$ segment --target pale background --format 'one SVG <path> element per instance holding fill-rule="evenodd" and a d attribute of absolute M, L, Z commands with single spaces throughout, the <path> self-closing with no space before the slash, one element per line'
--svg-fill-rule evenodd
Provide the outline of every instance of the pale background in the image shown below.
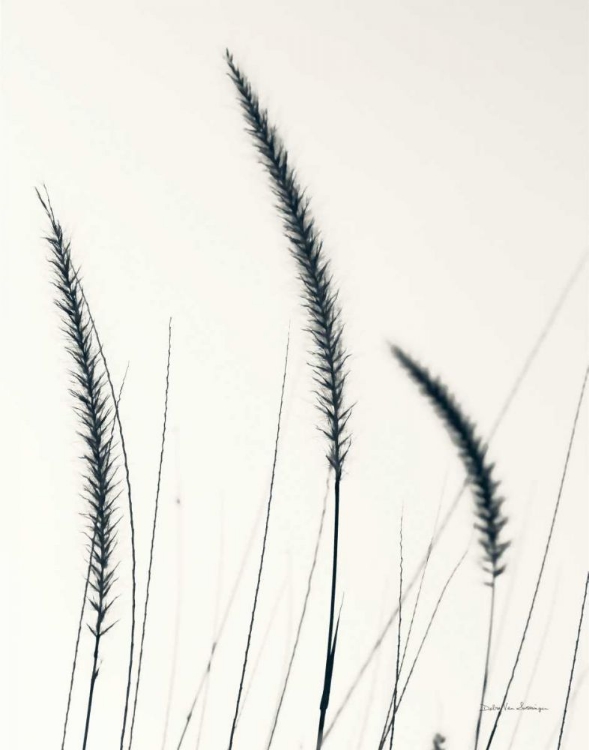
<path fill-rule="evenodd" d="M 397 596 L 399 516 L 405 506 L 405 571 L 412 572 L 426 547 L 442 491 L 445 508 L 463 481 L 460 465 L 440 423 L 387 354 L 386 340 L 398 341 L 442 374 L 486 432 L 568 279 L 586 251 L 587 145 L 586 3 L 574 0 L 511 2 L 404 0 L 270 2 L 3 0 L 3 70 L 6 125 L 3 266 L 3 549 L 6 553 L 3 619 L 3 748 L 59 748 L 70 663 L 84 574 L 78 443 L 63 344 L 42 237 L 48 228 L 32 189 L 45 181 L 72 244 L 117 383 L 130 362 L 123 407 L 134 485 L 143 583 L 159 447 L 168 316 L 174 319 L 170 424 L 150 621 L 135 748 L 160 749 L 170 675 L 178 585 L 181 580 L 179 655 L 167 747 L 173 749 L 213 639 L 216 600 L 222 611 L 268 484 L 284 349 L 289 321 L 293 332 L 284 424 L 267 563 L 251 663 L 255 663 L 270 617 L 276 613 L 237 734 L 235 748 L 263 747 L 301 604 L 320 512 L 326 471 L 310 386 L 295 270 L 280 231 L 265 174 L 257 163 L 222 58 L 230 46 L 278 124 L 310 194 L 341 291 L 351 360 L 354 440 L 343 491 L 340 593 L 345 595 L 332 701 L 335 710 Z M 512 548 L 498 598 L 501 633 L 488 701 L 499 702 L 527 609 L 553 506 L 587 353 L 587 271 L 571 293 L 491 448 L 505 492 Z M 587 562 L 587 411 L 583 413 L 548 568 L 526 652 L 510 698 L 550 709 L 524 716 L 514 748 L 551 748 L 563 703 Z M 488 602 L 474 544 L 444 603 L 396 725 L 398 748 L 429 748 L 435 731 L 446 734 L 449 750 L 470 746 L 479 697 Z M 325 537 L 309 616 L 275 744 L 280 749 L 313 747 L 322 681 L 330 555 Z M 121 524 L 118 625 L 105 641 L 90 746 L 93 750 L 118 747 L 128 634 L 129 584 L 127 525 Z M 251 558 L 213 671 L 201 748 L 226 748 L 256 571 Z M 388 637 L 375 681 L 370 674 L 326 748 L 375 747 L 393 682 L 394 638 Z M 473 514 L 467 497 L 433 557 L 410 650 L 415 649 L 442 584 L 469 539 Z M 89 639 L 86 634 L 68 747 L 79 747 L 87 687 Z M 571 713 L 566 748 L 587 747 L 587 685 L 584 681 Z M 516 714 L 505 717 L 495 747 L 508 749 Z M 525 691 L 536 658 L 541 657 L 530 694 Z M 196 748 L 196 721 L 184 747 Z M 577 675 L 586 670 L 586 638 Z"/>

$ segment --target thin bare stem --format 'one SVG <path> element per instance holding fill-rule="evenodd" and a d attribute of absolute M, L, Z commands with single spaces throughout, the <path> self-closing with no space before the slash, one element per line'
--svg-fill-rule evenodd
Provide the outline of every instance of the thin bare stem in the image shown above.
<path fill-rule="evenodd" d="M 585 681 L 589 674 L 589 668 L 586 668 L 578 679 L 569 701 L 569 712 L 573 708 Z M 560 720 L 554 727 L 544 746 L 544 750 L 551 750 L 553 747 L 560 729 Z"/>
<path fill-rule="evenodd" d="M 470 542 L 467 547 L 448 577 L 441 591 L 435 606 L 430 617 L 428 624 L 412 664 L 408 675 L 400 695 L 397 706 L 397 710 L 399 709 L 417 664 L 423 648 L 427 640 L 430 631 L 449 586 L 461 566 L 466 558 L 470 546 Z"/>
<path fill-rule="evenodd" d="M 431 555 L 433 548 L 433 544 L 438 525 L 442 501 L 445 489 L 445 480 L 444 485 L 440 494 L 431 538 L 426 554 L 424 564 L 422 568 L 420 580 L 411 616 L 402 656 L 400 669 L 402 670 L 404 664 L 415 619 L 421 595 L 425 577 L 428 568 Z"/>
<path fill-rule="evenodd" d="M 232 588 L 220 623 L 218 632 L 211 646 L 209 657 L 202 673 L 182 729 L 176 750 L 181 750 L 185 738 L 197 704 L 212 668 L 218 646 L 221 641 L 232 607 L 244 573 L 247 561 L 252 551 L 255 534 L 262 519 L 263 513 L 266 506 L 266 499 L 260 505 L 246 545 L 236 577 Z"/>
<path fill-rule="evenodd" d="M 399 566 L 399 586 L 398 609 L 397 648 L 396 656 L 395 677 L 394 687 L 392 699 L 392 715 L 390 737 L 389 750 L 392 750 L 393 746 L 394 735 L 397 711 L 397 703 L 401 662 L 401 643 L 402 621 L 403 579 L 403 512 L 401 513 L 399 543 L 399 555 L 400 559 Z"/>
<path fill-rule="evenodd" d="M 538 646 L 537 653 L 532 671 L 523 697 L 525 703 L 530 693 L 539 665 L 541 661 L 541 657 L 544 652 L 547 638 L 552 620 L 555 610 L 556 595 L 558 588 L 558 578 L 551 599 L 548 617 Z M 519 711 L 509 745 L 507 750 L 512 750 L 518 730 L 520 726 L 524 713 L 523 711 Z"/>
<path fill-rule="evenodd" d="M 134 731 L 142 671 L 143 657 L 147 623 L 155 544 L 163 464 L 166 440 L 166 431 L 168 415 L 168 408 L 172 336 L 172 322 L 170 318 L 168 329 L 168 345 L 165 384 L 164 408 L 159 463 L 158 468 L 153 519 L 148 568 L 141 637 L 139 650 L 138 667 L 135 692 L 129 736 L 129 750 L 132 748 Z"/>
<path fill-rule="evenodd" d="M 260 647 L 257 653 L 255 660 L 252 665 L 250 676 L 242 698 L 237 722 L 238 724 L 253 686 L 258 669 L 262 661 L 266 646 L 283 597 L 287 589 L 286 585 L 282 584 L 273 606 L 265 629 L 260 641 Z"/>
<path fill-rule="evenodd" d="M 213 628 L 214 640 L 217 640 L 219 613 L 223 575 L 224 551 L 224 529 L 223 506 L 221 506 L 220 540 L 219 549 L 219 555 L 217 569 L 217 580 L 213 620 Z M 204 728 L 204 723 L 209 696 L 211 683 L 211 675 L 209 670 L 207 676 L 204 691 L 204 695 L 201 709 L 196 741 L 195 750 L 199 750 Z"/>
<path fill-rule="evenodd" d="M 475 750 L 477 750 L 479 740 L 483 710 L 487 688 L 489 675 L 490 656 L 491 650 L 493 632 L 495 605 L 496 588 L 495 583 L 496 578 L 493 578 L 490 584 L 491 588 L 491 597 L 488 632 L 483 680 L 480 703 L 478 713 L 475 737 Z"/>
<path fill-rule="evenodd" d="M 441 591 L 435 606 L 430 617 L 426 630 L 423 636 L 407 677 L 396 706 L 397 713 L 409 684 L 430 631 L 447 590 L 452 580 L 466 558 L 470 546 L 470 542 L 469 544 L 448 577 Z M 384 736 L 381 739 L 383 747 L 392 725 L 392 718 L 385 730 Z"/>
<path fill-rule="evenodd" d="M 307 580 L 307 585 L 302 608 L 293 645 L 281 692 L 275 713 L 267 745 L 267 750 L 270 750 L 276 730 L 282 707 L 299 644 L 303 626 L 306 616 L 313 581 L 318 558 L 318 554 L 324 526 L 327 504 L 327 496 L 329 488 L 329 478 L 327 480 L 319 526 L 316 538 L 312 562 Z"/>
<path fill-rule="evenodd" d="M 176 562 L 177 580 L 175 609 L 174 618 L 174 630 L 171 663 L 171 668 L 168 687 L 166 703 L 166 708 L 161 746 L 161 750 L 165 750 L 167 739 L 174 690 L 178 659 L 180 628 L 180 617 L 182 601 L 182 578 L 183 548 L 182 541 L 183 537 L 182 532 L 183 525 L 182 520 L 182 502 L 179 494 L 175 503 L 177 511 L 176 518 Z"/>
<path fill-rule="evenodd" d="M 583 621 L 589 583 L 589 572 L 586 577 L 581 609 L 577 631 L 575 644 L 566 695 L 558 741 L 557 750 L 560 750 L 562 742 L 569 701 L 574 675 Z"/>
<path fill-rule="evenodd" d="M 262 577 L 267 544 L 276 473 L 280 434 L 286 382 L 290 341 L 290 334 L 287 340 L 277 424 L 272 467 L 266 514 L 265 524 L 255 590 L 242 666 L 231 731 L 228 746 L 228 750 L 232 749 L 236 729 L 249 655 Z"/>

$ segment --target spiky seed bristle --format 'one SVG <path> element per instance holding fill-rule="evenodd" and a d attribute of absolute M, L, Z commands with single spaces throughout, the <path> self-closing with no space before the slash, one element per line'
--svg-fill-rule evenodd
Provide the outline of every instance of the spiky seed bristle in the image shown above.
<path fill-rule="evenodd" d="M 236 64 L 228 50 L 226 56 L 231 78 L 236 87 L 247 124 L 263 163 L 270 175 L 277 204 L 291 251 L 299 267 L 299 278 L 303 287 L 303 304 L 308 313 L 310 322 L 307 330 L 313 340 L 315 357 L 313 367 L 318 407 L 325 419 L 320 429 L 329 441 L 328 461 L 339 476 L 350 447 L 350 437 L 347 429 L 351 410 L 345 403 L 344 393 L 347 376 L 346 364 L 348 357 L 343 342 L 343 322 L 329 262 L 325 255 L 322 241 L 310 211 L 309 199 L 301 187 L 284 145 L 276 129 L 269 121 L 267 111 L 260 106 L 259 100 L 249 81 Z"/>
<path fill-rule="evenodd" d="M 468 481 L 473 493 L 475 502 L 475 513 L 478 520 L 474 527 L 480 532 L 480 543 L 484 551 L 483 568 L 494 580 L 504 572 L 506 567 L 502 560 L 504 554 L 511 542 L 501 541 L 501 535 L 507 519 L 502 512 L 504 498 L 498 495 L 499 482 L 493 477 L 495 465 L 487 460 L 487 447 L 478 436 L 474 422 L 464 414 L 456 398 L 442 381 L 431 374 L 429 370 L 411 357 L 399 347 L 392 345 L 391 351 L 401 365 L 431 403 L 444 424 L 458 450 L 466 470 Z"/>

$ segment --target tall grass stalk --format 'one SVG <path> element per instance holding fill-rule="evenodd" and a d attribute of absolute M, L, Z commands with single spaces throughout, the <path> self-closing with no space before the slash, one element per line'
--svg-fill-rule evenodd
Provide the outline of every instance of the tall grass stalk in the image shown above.
<path fill-rule="evenodd" d="M 584 396 L 589 370 L 589 366 L 585 371 L 579 395 L 572 427 L 568 443 L 567 450 L 552 518 L 536 582 L 532 598 L 516 655 L 499 710 L 495 718 L 486 746 L 486 750 L 490 749 L 508 698 L 509 692 L 515 676 L 534 610 L 553 536 L 571 455 L 577 428 L 578 421 Z"/>
<path fill-rule="evenodd" d="M 257 609 L 258 600 L 261 584 L 268 538 L 278 456 L 287 373 L 290 342 L 290 333 L 287 342 L 285 356 L 277 423 L 270 483 L 266 511 L 266 516 L 255 590 L 241 672 L 233 719 L 228 746 L 228 750 L 232 748 L 236 730 L 248 662 L 249 654 Z"/>
<path fill-rule="evenodd" d="M 329 446 L 328 461 L 334 472 L 334 531 L 331 590 L 325 668 L 316 746 L 319 750 L 322 744 L 327 710 L 329 703 L 336 650 L 335 610 L 337 583 L 339 524 L 342 473 L 350 442 L 347 427 L 351 409 L 345 405 L 344 392 L 347 375 L 346 363 L 348 358 L 343 343 L 343 326 L 337 293 L 322 241 L 310 211 L 309 199 L 301 187 L 285 147 L 276 129 L 269 121 L 267 112 L 260 105 L 259 100 L 249 81 L 236 64 L 231 53 L 227 50 L 226 57 L 231 78 L 236 87 L 248 128 L 262 161 L 270 176 L 275 197 L 291 252 L 297 264 L 303 292 L 303 302 L 309 317 L 308 331 L 312 339 L 314 358 L 313 368 L 318 406 L 325 420 L 320 428 L 327 438 Z"/>
<path fill-rule="evenodd" d="M 94 638 L 93 655 L 82 746 L 85 750 L 88 741 L 96 683 L 99 672 L 100 647 L 103 639 L 115 623 L 106 623 L 114 600 L 112 589 L 115 581 L 116 567 L 113 558 L 116 542 L 116 503 L 117 499 L 111 418 L 112 408 L 107 391 L 106 380 L 88 307 L 81 288 L 81 284 L 71 258 L 71 246 L 54 214 L 48 195 L 44 198 L 36 191 L 51 225 L 51 233 L 46 239 L 51 249 L 50 262 L 54 272 L 54 283 L 57 293 L 55 302 L 63 317 L 63 329 L 68 341 L 67 349 L 73 360 L 71 393 L 76 403 L 75 411 L 81 423 L 80 434 L 85 446 L 84 461 L 84 493 L 87 504 L 86 516 L 89 522 L 89 574 L 88 585 L 91 592 L 89 602 L 95 616 L 94 624 L 88 626 Z"/>
<path fill-rule="evenodd" d="M 557 750 L 560 750 L 562 743 L 564 730 L 569 702 L 576 664 L 581 632 L 583 623 L 588 588 L 589 586 L 589 572 L 586 577 L 578 626 L 572 661 L 569 677 L 561 725 L 560 727 Z"/>
<path fill-rule="evenodd" d="M 159 507 L 162 473 L 166 440 L 166 432 L 168 416 L 168 409 L 172 337 L 172 320 L 170 319 L 168 327 L 168 336 L 167 359 L 165 382 L 163 419 L 155 498 L 147 577 L 140 644 L 139 649 L 138 666 L 135 692 L 129 736 L 129 750 L 132 748 L 136 716 L 141 680 L 144 649 L 147 625 L 152 574 L 155 549 L 155 544 Z"/>

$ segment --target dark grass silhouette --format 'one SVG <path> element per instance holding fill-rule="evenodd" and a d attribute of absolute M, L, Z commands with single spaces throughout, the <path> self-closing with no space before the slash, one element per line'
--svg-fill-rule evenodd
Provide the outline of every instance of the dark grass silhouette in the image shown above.
<path fill-rule="evenodd" d="M 429 401 L 444 424 L 452 440 L 457 447 L 467 475 L 467 479 L 475 500 L 475 514 L 478 520 L 474 527 L 480 532 L 480 543 L 483 549 L 483 569 L 489 576 L 487 583 L 491 590 L 491 598 L 482 690 L 475 735 L 475 750 L 478 746 L 482 716 L 488 682 L 494 620 L 496 580 L 505 570 L 503 555 L 511 542 L 502 541 L 502 533 L 507 520 L 502 511 L 504 499 L 497 494 L 499 483 L 494 477 L 494 465 L 487 459 L 487 448 L 477 433 L 474 423 L 465 415 L 456 399 L 444 383 L 397 346 L 392 346 L 391 351 L 401 365 Z"/>
<path fill-rule="evenodd" d="M 226 58 L 231 78 L 237 90 L 243 113 L 261 160 L 270 176 L 278 210 L 282 218 L 284 231 L 297 265 L 303 293 L 303 303 L 309 318 L 308 331 L 312 339 L 314 359 L 313 368 L 318 407 L 325 420 L 320 428 L 328 440 L 328 461 L 334 472 L 334 531 L 332 577 L 326 659 L 317 738 L 317 750 L 322 746 L 327 707 L 329 703 L 337 643 L 335 613 L 337 583 L 340 495 L 343 466 L 350 446 L 350 438 L 347 428 L 351 410 L 345 403 L 344 393 L 347 376 L 346 362 L 348 357 L 343 342 L 343 326 L 337 293 L 322 241 L 310 211 L 309 200 L 300 185 L 286 149 L 275 128 L 269 121 L 267 112 L 260 105 L 259 100 L 249 81 L 236 64 L 231 53 L 227 50 Z"/>
<path fill-rule="evenodd" d="M 579 620 L 576 637 L 566 695 L 563 711 L 562 721 L 560 726 L 557 750 L 560 750 L 562 742 L 571 691 L 575 670 L 581 633 L 583 622 L 589 582 L 589 572 L 586 577 Z"/>
<path fill-rule="evenodd" d="M 585 391 L 589 369 L 587 368 L 584 374 L 569 440 L 552 518 L 531 602 L 517 652 L 499 710 L 496 715 L 490 735 L 486 746 L 486 750 L 490 748 L 492 744 L 509 695 L 510 690 L 515 676 L 534 610 L 553 536 L 571 455 L 577 428 L 578 421 Z"/>
<path fill-rule="evenodd" d="M 242 666 L 241 673 L 228 746 L 229 750 L 232 748 L 236 730 L 247 667 L 257 607 L 263 572 L 269 529 L 276 473 L 285 392 L 288 363 L 290 340 L 289 335 L 286 348 L 279 406 L 273 459 L 264 530 L 255 590 Z"/>
<path fill-rule="evenodd" d="M 486 443 L 490 444 L 503 424 L 516 397 L 525 382 L 526 378 L 554 327 L 565 305 L 582 274 L 589 258 L 589 254 L 585 251 L 566 283 L 528 352 L 498 412 L 492 427 L 486 437 Z M 341 717 L 360 684 L 369 667 L 379 652 L 397 617 L 396 607 L 387 619 L 351 682 L 334 714 L 325 734 L 326 739 Z M 465 484 L 456 495 L 451 505 L 445 513 L 433 541 L 434 549 L 442 537 L 459 504 L 465 488 Z M 417 567 L 406 587 L 406 596 L 412 591 L 426 562 L 429 550 Z"/>
<path fill-rule="evenodd" d="M 54 272 L 55 302 L 62 315 L 64 332 L 67 339 L 67 349 L 73 361 L 72 376 L 73 386 L 70 392 L 76 402 L 75 411 L 80 421 L 80 435 L 85 445 L 83 478 L 86 507 L 85 515 L 89 523 L 89 574 L 86 593 L 95 617 L 93 624 L 88 626 L 94 638 L 92 664 L 82 747 L 85 750 L 88 741 L 96 683 L 99 673 L 100 647 L 103 639 L 115 623 L 107 620 L 114 600 L 113 588 L 116 578 L 116 565 L 114 554 L 116 544 L 117 510 L 116 464 L 113 452 L 112 417 L 113 404 L 110 400 L 100 351 L 86 301 L 81 290 L 81 284 L 71 258 L 71 246 L 54 214 L 48 195 L 44 198 L 36 191 L 51 225 L 51 233 L 46 239 L 51 249 L 50 262 Z"/>
<path fill-rule="evenodd" d="M 138 667 L 135 692 L 129 736 L 129 750 L 132 748 L 135 723 L 141 682 L 143 658 L 148 616 L 150 592 L 154 558 L 160 494 L 162 473 L 166 441 L 166 432 L 168 416 L 168 406 L 170 383 L 170 372 L 172 341 L 172 322 L 170 318 L 168 329 L 168 340 L 166 374 L 165 379 L 164 400 L 163 421 L 159 462 L 158 467 L 153 519 L 150 546 L 148 569 L 146 587 L 138 662 Z"/>

